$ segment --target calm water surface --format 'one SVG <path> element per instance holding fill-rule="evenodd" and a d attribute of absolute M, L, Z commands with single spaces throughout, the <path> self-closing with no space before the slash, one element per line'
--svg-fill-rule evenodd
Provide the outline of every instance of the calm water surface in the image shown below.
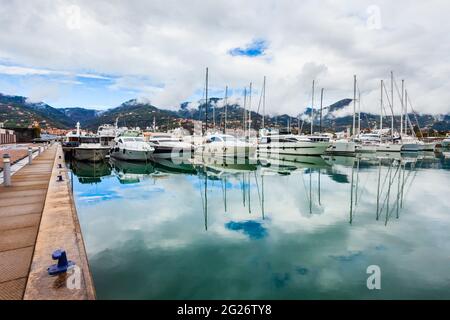
<path fill-rule="evenodd" d="M 113 161 L 109 164 L 73 163 L 73 185 L 76 203 L 98 299 L 333 299 L 450 298 L 450 159 L 437 158 L 432 154 L 421 154 L 395 159 L 330 157 L 326 158 L 299 158 L 283 161 L 274 159 L 256 164 L 223 165 L 222 160 L 212 159 L 182 164 L 166 161 L 144 164 Z M 381 290 L 367 290 L 367 268 L 372 264 L 381 268 Z"/>

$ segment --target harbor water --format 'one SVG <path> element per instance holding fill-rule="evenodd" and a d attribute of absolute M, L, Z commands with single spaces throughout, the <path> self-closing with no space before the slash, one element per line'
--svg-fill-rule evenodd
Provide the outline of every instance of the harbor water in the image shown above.
<path fill-rule="evenodd" d="M 73 192 L 98 299 L 450 299 L 450 160 L 430 153 L 408 155 L 369 155 L 361 157 L 300 157 L 288 159 L 262 159 L 245 163 L 224 163 L 223 159 L 165 160 L 143 163 L 114 161 L 95 163 L 71 162 Z M 369 288 L 368 281 L 374 266 L 379 269 L 379 288 Z"/>

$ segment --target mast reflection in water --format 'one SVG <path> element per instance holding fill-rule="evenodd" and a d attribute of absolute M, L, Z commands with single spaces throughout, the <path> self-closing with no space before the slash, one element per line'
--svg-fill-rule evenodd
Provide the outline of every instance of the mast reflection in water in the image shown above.
<path fill-rule="evenodd" d="M 294 299 L 327 298 L 355 299 L 368 298 L 450 298 L 448 267 L 450 252 L 449 182 L 450 174 L 450 160 L 427 154 L 411 155 L 365 155 L 361 157 L 297 157 L 281 159 L 259 159 L 257 163 L 226 163 L 223 159 L 205 158 L 179 162 L 165 159 L 163 163 L 108 163 L 92 165 L 72 163 L 74 194 L 98 297 L 102 299 L 116 298 L 133 299 Z M 382 273 L 382 290 L 368 290 L 366 269 L 369 265 L 378 265 Z"/>

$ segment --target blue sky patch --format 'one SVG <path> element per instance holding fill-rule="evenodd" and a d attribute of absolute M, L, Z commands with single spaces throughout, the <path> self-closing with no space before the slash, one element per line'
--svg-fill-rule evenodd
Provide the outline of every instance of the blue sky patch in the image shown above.
<path fill-rule="evenodd" d="M 243 48 L 241 47 L 237 47 L 229 50 L 229 54 L 233 56 L 242 56 L 255 57 L 263 55 L 268 46 L 266 41 L 264 40 L 258 39 L 260 40 L 254 40 Z"/>

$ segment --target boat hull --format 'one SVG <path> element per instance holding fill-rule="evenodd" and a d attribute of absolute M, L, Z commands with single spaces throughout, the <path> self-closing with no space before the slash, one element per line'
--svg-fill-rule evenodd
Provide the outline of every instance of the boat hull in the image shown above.
<path fill-rule="evenodd" d="M 436 145 L 436 143 L 424 143 L 420 145 L 419 146 L 419 151 L 435 151 Z"/>
<path fill-rule="evenodd" d="M 111 152 L 111 157 L 121 160 L 132 161 L 147 161 L 151 159 L 153 152 L 153 151 L 136 150 L 122 149 L 116 150 L 118 149 L 113 149 Z"/>
<path fill-rule="evenodd" d="M 109 148 L 91 149 L 93 148 L 74 148 L 73 151 L 73 155 L 76 160 L 81 161 L 87 161 L 94 162 L 101 161 L 105 159 L 109 153 Z"/>
<path fill-rule="evenodd" d="M 297 142 L 293 143 L 288 143 L 268 144 L 264 144 L 258 145 L 257 149 L 260 156 L 270 156 L 279 154 L 282 155 L 315 155 L 319 156 L 324 154 L 329 146 L 330 146 L 330 142 Z"/>
<path fill-rule="evenodd" d="M 154 149 L 155 149 L 152 155 L 153 158 L 165 159 L 169 159 L 176 158 L 174 159 L 185 158 L 191 158 L 193 153 L 193 149 L 192 147 L 188 148 L 181 148 L 166 146 L 161 146 L 153 145 Z"/>
<path fill-rule="evenodd" d="M 377 146 L 377 152 L 401 152 L 402 150 L 403 145 L 401 144 L 387 144 L 383 143 Z"/>
<path fill-rule="evenodd" d="M 356 152 L 359 153 L 376 153 L 378 148 L 378 145 L 374 144 L 360 144 L 356 146 Z"/>
<path fill-rule="evenodd" d="M 331 147 L 327 148 L 326 153 L 334 155 L 354 155 L 356 151 L 356 143 L 348 141 L 333 141 Z"/>
<path fill-rule="evenodd" d="M 406 143 L 402 145 L 401 151 L 414 152 L 416 152 L 422 150 L 420 145 L 416 143 Z"/>
<path fill-rule="evenodd" d="M 210 145 L 205 145 L 201 146 L 197 149 L 199 153 L 203 156 L 214 157 L 224 157 L 245 158 L 250 158 L 255 156 L 256 151 L 256 147 L 252 146 L 220 146 L 222 145 L 215 146 L 212 144 L 208 144 Z"/>

